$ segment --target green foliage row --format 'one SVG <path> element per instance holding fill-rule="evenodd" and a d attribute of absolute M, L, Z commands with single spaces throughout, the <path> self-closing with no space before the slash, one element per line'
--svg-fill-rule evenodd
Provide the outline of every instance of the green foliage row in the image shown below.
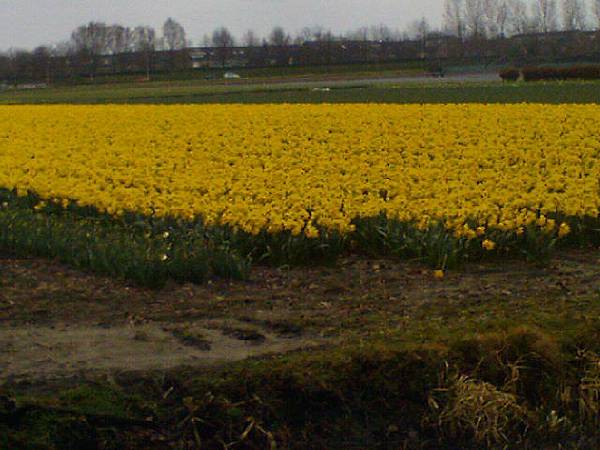
<path fill-rule="evenodd" d="M 520 69 L 514 68 L 508 68 L 502 69 L 499 73 L 500 78 L 505 81 L 515 82 L 522 76 L 523 80 L 527 82 L 532 81 L 556 81 L 579 80 L 600 80 L 600 65 L 574 65 L 576 66 L 558 67 L 541 67 L 533 66 Z"/>
<path fill-rule="evenodd" d="M 206 234 L 201 226 L 174 229 L 170 232 L 151 228 L 144 222 L 113 221 L 106 217 L 95 215 L 84 217 L 66 210 L 37 211 L 32 208 L 25 208 L 21 206 L 0 208 L 0 249 L 18 256 L 39 256 L 55 258 L 76 268 L 89 269 L 98 273 L 128 279 L 143 286 L 160 287 L 169 279 L 202 283 L 212 276 L 242 279 L 248 276 L 250 264 L 249 260 L 230 247 L 229 242 L 222 236 Z M 30 203 L 34 199 L 28 198 L 24 202 Z"/>
<path fill-rule="evenodd" d="M 568 223 L 574 232 L 559 240 L 556 235 L 548 235 L 534 225 L 526 227 L 521 235 L 513 231 L 504 231 L 496 229 L 488 229 L 483 237 L 472 239 L 457 237 L 440 222 L 436 222 L 425 229 L 421 229 L 412 223 L 404 223 L 388 219 L 383 215 L 373 218 L 355 220 L 356 230 L 351 239 L 355 248 L 372 255 L 388 255 L 421 260 L 431 267 L 437 269 L 456 268 L 468 261 L 475 261 L 490 257 L 523 257 L 532 262 L 542 264 L 548 261 L 557 246 L 583 247 L 600 245 L 600 219 L 587 219 L 569 218 L 552 215 L 558 221 Z M 492 240 L 497 247 L 492 250 L 483 249 L 482 243 L 484 239 Z M 476 221 L 468 224 L 474 230 L 477 226 Z"/>
<path fill-rule="evenodd" d="M 560 80 L 564 81 L 569 80 L 600 80 L 600 65 L 577 65 L 579 66 L 557 67 L 525 67 L 521 70 L 524 81 L 556 80 Z"/>
<path fill-rule="evenodd" d="M 518 80 L 520 78 L 521 74 L 519 69 L 511 68 L 504 68 L 506 69 L 502 69 L 499 73 L 500 78 L 504 81 L 509 81 L 514 82 Z"/>
<path fill-rule="evenodd" d="M 491 257 L 521 256 L 537 263 L 546 263 L 557 245 L 568 246 L 600 245 L 600 222 L 598 218 L 579 219 L 556 217 L 558 221 L 566 221 L 573 232 L 559 241 L 557 237 L 545 234 L 536 226 L 530 226 L 521 234 L 489 229 L 484 236 L 471 239 L 457 237 L 439 221 L 423 230 L 414 224 L 390 220 L 382 214 L 378 217 L 355 219 L 355 232 L 345 235 L 321 227 L 319 237 L 310 239 L 302 235 L 293 235 L 289 232 L 249 234 L 228 226 L 206 226 L 200 217 L 192 221 L 169 217 L 147 217 L 130 211 L 119 217 L 112 217 L 91 207 L 79 207 L 73 201 L 64 209 L 60 202 L 42 201 L 33 194 L 19 197 L 12 191 L 0 190 L 0 249 L 20 255 L 35 255 L 56 258 L 73 266 L 128 279 L 145 286 L 162 286 L 167 279 L 200 283 L 213 276 L 238 279 L 247 278 L 252 262 L 280 265 L 296 265 L 332 262 L 342 254 L 350 252 L 377 256 L 417 259 L 435 269 L 453 269 L 466 262 Z M 495 244 L 494 250 L 485 250 L 482 245 L 484 239 L 491 239 Z"/>

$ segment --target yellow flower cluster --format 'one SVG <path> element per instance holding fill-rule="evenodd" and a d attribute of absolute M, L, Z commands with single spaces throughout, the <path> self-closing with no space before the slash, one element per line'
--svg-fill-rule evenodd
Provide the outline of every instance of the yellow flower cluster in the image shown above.
<path fill-rule="evenodd" d="M 424 228 L 433 220 L 443 220 L 458 237 L 479 238 L 491 229 L 521 232 L 530 224 L 564 236 L 570 228 L 545 216 L 557 212 L 565 216 L 598 217 L 600 202 L 600 106 L 592 105 L 201 105 L 12 106 L 0 107 L 0 187 L 35 192 L 45 199 L 68 199 L 117 215 L 126 210 L 191 218 L 201 215 L 209 223 L 230 224 L 251 233 L 287 231 L 312 237 L 319 235 L 315 225 L 344 232 L 352 231 L 351 219 L 386 214 L 389 218 L 415 222 Z M 492 241 L 484 241 L 484 249 L 493 249 Z"/>

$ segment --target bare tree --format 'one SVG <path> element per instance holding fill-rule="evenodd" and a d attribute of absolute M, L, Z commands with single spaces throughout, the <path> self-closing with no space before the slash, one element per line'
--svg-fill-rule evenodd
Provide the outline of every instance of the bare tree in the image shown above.
<path fill-rule="evenodd" d="M 413 21 L 408 25 L 407 30 L 407 37 L 414 40 L 419 41 L 421 57 L 424 58 L 426 51 L 427 37 L 430 32 L 431 28 L 426 18 L 422 17 L 421 19 Z"/>
<path fill-rule="evenodd" d="M 375 25 L 370 27 L 370 35 L 371 39 L 376 41 L 383 42 L 392 42 L 398 37 L 387 25 L 381 24 L 379 25 Z"/>
<path fill-rule="evenodd" d="M 90 78 L 94 80 L 97 70 L 100 57 L 104 54 L 108 52 L 108 28 L 104 23 L 94 22 L 90 22 L 89 24 L 78 27 L 71 35 L 73 46 L 80 59 L 87 60 L 88 70 Z"/>
<path fill-rule="evenodd" d="M 265 65 L 265 54 L 260 48 L 261 42 L 259 38 L 253 30 L 249 29 L 243 36 L 242 40 L 242 44 L 246 47 L 245 51 L 246 59 L 246 65 L 252 67 Z"/>
<path fill-rule="evenodd" d="M 83 50 L 93 55 L 100 55 L 107 51 L 108 43 L 108 27 L 103 23 L 95 22 L 90 22 L 89 24 L 78 27 L 72 34 L 71 38 L 74 48 L 79 51 Z"/>
<path fill-rule="evenodd" d="M 150 50 L 151 51 L 155 51 L 156 41 L 156 34 L 155 30 L 151 27 L 145 26 L 136 26 L 132 33 L 132 44 L 135 51 L 141 52 Z"/>
<path fill-rule="evenodd" d="M 480 38 L 485 37 L 485 5 L 484 0 L 465 0 L 464 8 L 465 20 L 465 26 L 467 35 L 473 38 Z"/>
<path fill-rule="evenodd" d="M 51 81 L 51 74 L 52 52 L 50 48 L 45 46 L 39 46 L 33 50 L 32 55 L 33 74 L 36 81 L 43 80 L 49 85 Z"/>
<path fill-rule="evenodd" d="M 528 13 L 527 6 L 524 0 L 508 0 L 507 6 L 509 10 L 507 22 L 512 34 L 521 34 L 529 32 L 532 27 L 532 20 Z"/>
<path fill-rule="evenodd" d="M 132 50 L 132 32 L 128 27 L 124 27 L 120 25 L 113 25 L 108 27 L 107 32 L 107 45 L 109 52 L 112 56 L 113 66 L 113 71 L 118 72 L 121 68 L 124 59 L 126 59 L 124 54 Z"/>
<path fill-rule="evenodd" d="M 272 30 L 269 36 L 269 43 L 274 46 L 278 46 L 282 47 L 288 45 L 290 41 L 290 36 L 286 34 L 284 29 L 280 26 L 275 26 Z"/>
<path fill-rule="evenodd" d="M 509 9 L 507 0 L 484 0 L 485 26 L 488 37 L 504 36 L 506 25 L 508 19 Z"/>
<path fill-rule="evenodd" d="M 244 35 L 242 39 L 243 45 L 247 47 L 258 47 L 260 44 L 260 40 L 256 34 L 253 30 L 248 30 Z"/>
<path fill-rule="evenodd" d="M 331 64 L 333 59 L 334 53 L 334 44 L 335 38 L 331 30 L 326 30 L 316 35 L 315 38 L 318 45 L 318 49 L 319 63 L 327 64 Z"/>
<path fill-rule="evenodd" d="M 144 26 L 137 26 L 132 33 L 132 43 L 134 50 L 143 56 L 146 75 L 146 79 L 150 80 L 153 56 L 156 48 L 156 32 L 152 27 Z"/>
<path fill-rule="evenodd" d="M 310 27 L 303 27 L 301 31 L 298 34 L 297 39 L 300 41 L 304 42 L 308 42 L 312 40 L 313 36 L 313 35 L 312 31 Z"/>
<path fill-rule="evenodd" d="M 5 66 L 1 68 L 3 69 L 3 76 L 4 80 L 10 80 L 11 84 L 15 85 L 19 82 L 16 75 L 15 64 L 15 49 L 11 48 L 3 55 L 3 61 L 5 64 Z"/>
<path fill-rule="evenodd" d="M 0 91 L 2 90 L 3 86 L 11 77 L 11 62 L 8 54 L 4 53 L 5 52 L 0 52 Z"/>
<path fill-rule="evenodd" d="M 202 41 L 202 46 L 207 47 L 211 47 L 212 45 L 212 40 L 210 35 L 205 33 L 203 36 Z"/>
<path fill-rule="evenodd" d="M 315 25 L 310 27 L 304 27 L 298 35 L 298 40 L 301 40 L 303 42 L 307 42 L 318 41 L 322 40 L 324 35 L 326 35 L 328 31 L 320 25 Z"/>
<path fill-rule="evenodd" d="M 180 50 L 185 48 L 186 42 L 186 34 L 183 26 L 170 17 L 165 22 L 163 26 L 163 33 L 164 43 L 166 50 L 173 51 Z"/>
<path fill-rule="evenodd" d="M 220 27 L 213 31 L 212 42 L 213 46 L 218 47 L 232 47 L 234 44 L 234 38 L 230 31 L 225 27 Z"/>
<path fill-rule="evenodd" d="M 410 39 L 420 40 L 425 38 L 429 32 L 430 32 L 431 28 L 426 18 L 422 17 L 421 19 L 415 20 L 407 25 L 407 34 Z"/>
<path fill-rule="evenodd" d="M 368 41 L 369 37 L 369 31 L 368 27 L 361 27 L 357 29 L 352 31 L 351 31 L 346 34 L 346 38 L 350 40 L 361 41 Z"/>
<path fill-rule="evenodd" d="M 73 44 L 70 40 L 64 40 L 57 43 L 53 46 L 53 52 L 54 56 L 56 56 L 65 57 L 69 55 L 74 51 Z"/>
<path fill-rule="evenodd" d="M 298 34 L 294 36 L 292 40 L 292 44 L 296 46 L 300 46 L 305 42 L 300 34 Z"/>
<path fill-rule="evenodd" d="M 445 0 L 444 8 L 443 25 L 444 30 L 449 33 L 456 36 L 461 39 L 463 38 L 465 29 L 464 16 L 464 5 L 463 0 Z"/>
<path fill-rule="evenodd" d="M 275 26 L 269 35 L 268 42 L 271 47 L 268 51 L 270 59 L 278 65 L 292 64 L 293 60 L 290 54 L 289 47 L 291 37 L 287 34 L 283 28 L 279 26 Z"/>
<path fill-rule="evenodd" d="M 585 5 L 583 0 L 563 0 L 561 6 L 563 29 L 567 31 L 581 30 L 585 28 Z"/>
<path fill-rule="evenodd" d="M 12 48 L 8 50 L 7 57 L 7 61 L 8 65 L 6 74 L 15 86 L 21 82 L 29 82 L 35 80 L 33 57 L 32 53 L 23 49 L 16 49 Z"/>
<path fill-rule="evenodd" d="M 120 54 L 132 50 L 132 31 L 128 27 L 124 27 L 120 25 L 113 25 L 107 28 L 107 46 L 109 50 L 112 54 Z"/>
<path fill-rule="evenodd" d="M 592 9 L 594 21 L 594 25 L 596 30 L 600 30 L 600 0 L 593 0 Z"/>
<path fill-rule="evenodd" d="M 557 5 L 556 0 L 536 0 L 534 4 L 535 12 L 535 18 L 540 32 L 545 33 L 557 30 L 557 21 L 558 17 L 557 12 Z"/>
<path fill-rule="evenodd" d="M 503 37 L 505 36 L 506 28 L 509 17 L 510 11 L 508 3 L 508 0 L 501 0 L 500 4 L 497 10 L 497 21 L 499 28 L 500 36 Z"/>
<path fill-rule="evenodd" d="M 215 29 L 212 36 L 212 43 L 216 50 L 218 57 L 221 62 L 222 67 L 225 67 L 227 62 L 231 55 L 231 49 L 234 45 L 235 41 L 233 36 L 229 30 L 225 27 L 220 27 Z"/>
<path fill-rule="evenodd" d="M 168 18 L 163 25 L 163 33 L 162 42 L 165 50 L 169 51 L 170 69 L 175 71 L 177 64 L 176 60 L 177 58 L 177 52 L 184 49 L 186 45 L 186 35 L 183 26 L 171 18 Z"/>

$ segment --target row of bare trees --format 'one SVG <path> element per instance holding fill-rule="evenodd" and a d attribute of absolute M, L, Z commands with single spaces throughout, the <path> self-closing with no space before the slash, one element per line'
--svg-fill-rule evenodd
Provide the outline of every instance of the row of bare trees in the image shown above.
<path fill-rule="evenodd" d="M 469 47 L 480 46 L 475 53 L 482 54 L 487 43 L 502 38 L 517 35 L 582 30 L 600 30 L 600 0 L 445 0 L 444 18 L 441 29 L 434 29 L 424 17 L 411 23 L 402 31 L 383 25 L 362 27 L 338 36 L 321 26 L 307 27 L 292 35 L 280 26 L 275 26 L 265 38 L 250 29 L 238 39 L 225 27 L 219 27 L 202 39 L 201 47 L 208 48 L 212 63 L 216 59 L 223 68 L 231 61 L 235 47 L 245 47 L 244 56 L 246 66 L 298 63 L 300 54 L 303 63 L 316 64 L 345 61 L 355 62 L 372 60 L 373 46 L 377 47 L 381 61 L 402 57 L 423 57 L 431 40 L 445 36 L 455 39 L 453 46 L 460 48 L 453 53 L 461 57 L 469 52 Z M 68 40 L 51 46 L 40 46 L 32 51 L 12 50 L 0 55 L 0 80 L 33 80 L 50 82 L 54 79 L 86 75 L 92 80 L 99 73 L 143 72 L 148 80 L 154 70 L 178 70 L 192 67 L 190 49 L 192 42 L 187 39 L 185 27 L 170 17 L 164 22 L 160 35 L 154 28 L 147 26 L 128 27 L 118 24 L 109 25 L 99 22 L 91 22 L 74 30 Z M 418 48 L 417 53 L 404 52 L 397 43 L 406 43 L 405 48 Z M 309 45 L 311 54 L 299 52 L 297 47 Z M 331 55 L 338 51 L 338 58 Z M 347 56 L 339 57 L 344 51 Z"/>
<path fill-rule="evenodd" d="M 171 66 L 175 68 L 177 52 L 189 46 L 183 26 L 170 17 L 165 22 L 162 28 L 162 36 L 159 36 L 154 28 L 147 26 L 128 27 L 118 24 L 108 25 L 101 22 L 93 22 L 80 26 L 72 32 L 70 39 L 51 46 L 40 46 L 31 51 L 12 49 L 4 54 L 0 54 L 0 80 L 33 80 L 51 82 L 53 74 L 73 74 L 73 72 L 85 72 L 92 80 L 97 73 L 102 60 L 107 56 L 112 56 L 112 70 L 116 73 L 120 72 L 127 61 L 132 59 L 128 56 L 135 53 L 137 66 L 143 67 L 148 79 L 152 68 L 154 55 L 157 50 L 167 51 L 171 56 Z"/>
<path fill-rule="evenodd" d="M 533 0 L 529 2 L 522 0 L 445 0 L 443 28 L 445 32 L 450 33 L 461 38 L 473 37 L 484 38 L 536 32 L 541 33 L 560 31 L 592 30 L 600 28 L 600 0 Z"/>
<path fill-rule="evenodd" d="M 108 25 L 98 22 L 93 22 L 79 27 L 72 33 L 70 41 L 66 46 L 66 51 L 88 61 L 89 72 L 92 78 L 97 71 L 100 58 L 107 55 L 121 55 L 133 52 L 143 55 L 147 75 L 149 78 L 151 66 L 152 54 L 159 48 L 170 52 L 173 66 L 177 51 L 185 48 L 189 43 L 186 39 L 186 34 L 183 26 L 170 17 L 165 21 L 162 31 L 162 37 L 158 38 L 157 34 L 154 28 L 147 26 L 138 26 L 134 28 L 125 27 L 121 25 Z M 114 70 L 119 71 L 118 59 Z"/>

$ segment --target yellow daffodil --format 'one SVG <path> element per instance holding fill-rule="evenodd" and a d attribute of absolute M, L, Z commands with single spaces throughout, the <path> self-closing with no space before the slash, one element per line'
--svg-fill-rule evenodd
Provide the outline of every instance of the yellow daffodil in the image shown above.
<path fill-rule="evenodd" d="M 490 236 L 499 231 L 522 235 L 530 226 L 550 235 L 565 236 L 570 230 L 567 224 L 556 225 L 553 216 L 599 218 L 600 138 L 600 105 L 424 105 L 342 104 L 338 105 L 104 105 L 0 106 L 0 187 L 16 190 L 20 197 L 32 192 L 46 202 L 54 198 L 57 205 L 93 206 L 116 217 L 130 210 L 141 214 L 192 219 L 200 216 L 208 224 L 222 224 L 251 233 L 287 231 L 317 239 L 322 228 L 347 234 L 354 229 L 353 219 L 384 215 L 391 219 L 412 223 L 421 231 L 441 222 L 459 238 L 468 240 Z M 483 247 L 491 251 L 496 245 L 486 238 Z"/>

